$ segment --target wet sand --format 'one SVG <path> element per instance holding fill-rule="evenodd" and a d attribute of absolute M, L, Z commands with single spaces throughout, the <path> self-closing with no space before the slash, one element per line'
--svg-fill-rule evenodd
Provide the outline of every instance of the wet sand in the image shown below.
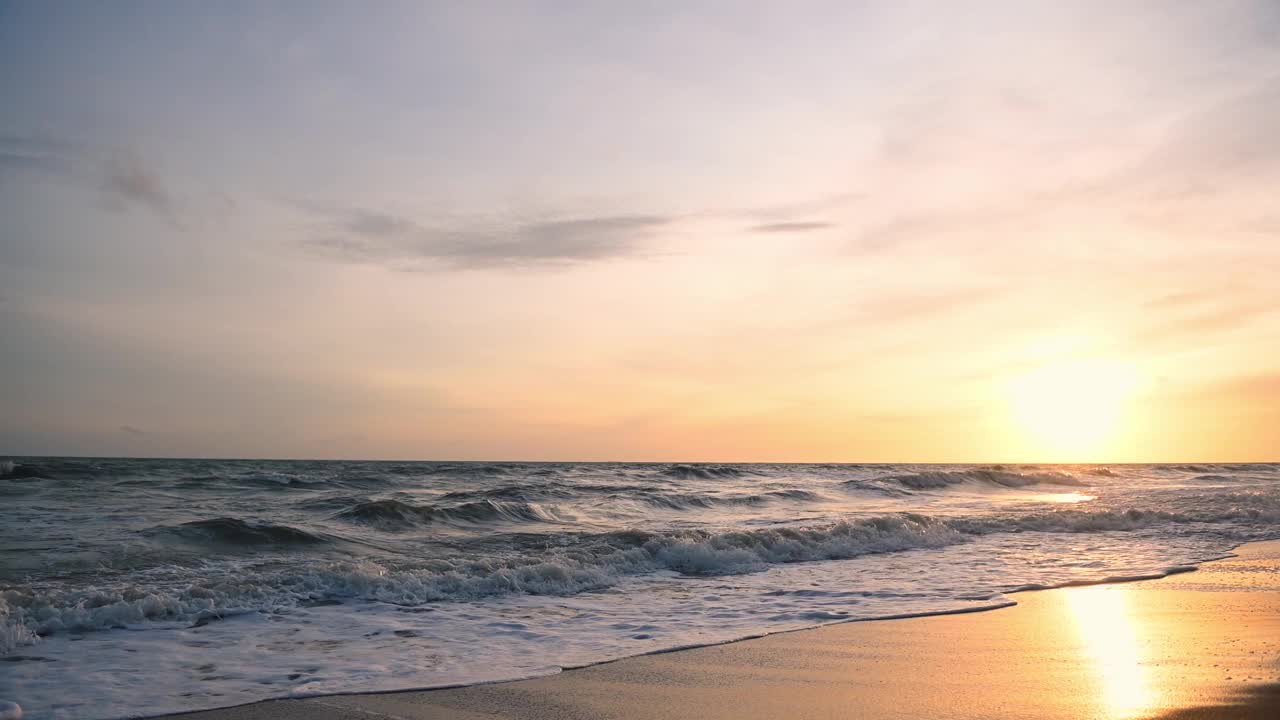
<path fill-rule="evenodd" d="M 386 720 L 594 719 L 745 718 L 1160 718 L 1180 720 L 1280 718 L 1280 541 L 1243 545 L 1232 559 L 1205 564 L 1198 571 L 1152 581 L 1018 593 L 1016 607 L 982 613 L 848 623 L 722 645 L 627 659 L 530 680 L 453 689 L 271 701 L 234 708 L 170 716 L 184 720 Z"/>

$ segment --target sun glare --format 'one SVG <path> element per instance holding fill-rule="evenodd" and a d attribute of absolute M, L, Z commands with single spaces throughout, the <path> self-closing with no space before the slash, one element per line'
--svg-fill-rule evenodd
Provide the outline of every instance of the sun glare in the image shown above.
<path fill-rule="evenodd" d="M 1156 693 L 1138 638 L 1138 632 L 1128 606 L 1128 595 L 1122 590 L 1109 585 L 1067 590 L 1064 595 L 1072 612 L 1084 655 L 1093 669 L 1100 692 L 1098 698 L 1105 712 L 1104 717 L 1120 719 L 1143 715 L 1156 703 Z"/>
<path fill-rule="evenodd" d="M 1126 419 L 1140 375 L 1132 364 L 1106 359 L 1080 359 L 1046 364 L 1013 380 L 1008 389 L 1012 422 L 1024 445 L 1039 461 L 1076 462 L 1107 459 L 1099 456 L 1114 446 L 1113 440 Z"/>

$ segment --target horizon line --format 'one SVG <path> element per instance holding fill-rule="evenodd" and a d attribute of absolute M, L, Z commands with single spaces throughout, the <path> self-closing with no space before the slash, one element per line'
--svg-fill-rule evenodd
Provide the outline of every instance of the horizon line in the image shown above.
<path fill-rule="evenodd" d="M 1280 464 L 1280 460 L 1175 460 L 1153 461 L 1034 461 L 1012 460 L 982 461 L 919 461 L 793 460 L 779 461 L 751 460 L 747 461 L 719 460 L 562 460 L 422 458 L 416 459 L 392 458 L 331 458 L 159 455 L 155 456 L 107 455 L 38 455 L 0 454 L 0 457 L 10 460 L 37 458 L 41 459 L 168 460 L 274 462 L 455 463 L 538 464 L 628 464 L 703 465 L 710 464 L 733 465 L 1022 465 L 1132 465 L 1215 465 Z"/>

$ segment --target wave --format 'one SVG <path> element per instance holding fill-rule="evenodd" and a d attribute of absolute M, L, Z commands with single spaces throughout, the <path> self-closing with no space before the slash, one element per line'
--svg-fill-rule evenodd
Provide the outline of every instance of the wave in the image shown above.
<path fill-rule="evenodd" d="M 1155 572 L 1125 575 L 1114 575 L 1095 578 L 1070 580 L 1058 583 L 1050 584 L 1033 583 L 1021 585 L 1003 590 L 1007 593 L 1013 593 L 1054 589 L 1128 583 L 1165 578 L 1174 575 L 1197 571 L 1198 567 L 1194 565 L 1176 565 L 1167 567 Z"/>
<path fill-rule="evenodd" d="M 119 470 L 119 465 L 128 461 L 77 460 L 62 458 L 52 458 L 42 457 L 31 460 L 8 460 L 0 461 L 0 478 L 11 479 L 75 480 L 93 481 L 112 476 Z"/>
<path fill-rule="evenodd" d="M 697 494 L 672 494 L 658 493 L 640 495 L 639 500 L 656 507 L 678 510 L 704 509 L 722 506 L 749 506 L 760 505 L 779 500 L 802 501 L 816 501 L 822 498 L 817 493 L 798 489 L 788 489 L 748 495 L 724 496 Z"/>
<path fill-rule="evenodd" d="M 712 533 L 706 531 L 656 535 L 639 546 L 663 568 L 691 575 L 721 575 L 760 571 L 773 564 L 856 558 L 867 554 L 952 545 L 964 541 L 963 535 L 941 521 L 921 515 L 904 514 L 846 521 L 812 527 L 778 528 Z"/>
<path fill-rule="evenodd" d="M 948 545 L 964 541 L 963 535 L 939 521 L 921 516 L 901 515 L 851 521 L 810 528 L 780 528 L 734 532 L 691 531 L 659 533 L 624 531 L 581 537 L 566 547 L 518 558 L 436 561 L 421 569 L 392 569 L 370 561 L 344 562 L 271 573 L 236 573 L 222 580 L 203 580 L 180 589 L 129 586 L 110 590 L 36 592 L 23 588 L 0 591 L 0 619 L 5 619 L 4 637 L 29 638 L 59 632 L 113 629 L 147 621 L 204 622 L 208 619 L 257 611 L 271 612 L 325 599 L 356 599 L 410 606 L 443 601 L 466 601 L 513 594 L 566 596 L 611 587 L 625 577 L 664 570 L 699 576 L 727 575 L 761 571 L 773 564 L 851 558 L 869 554 Z M 233 536 L 240 534 L 242 522 L 203 522 L 178 527 L 232 527 Z"/>
<path fill-rule="evenodd" d="M 553 481 L 544 481 L 500 486 L 493 488 L 450 491 L 439 498 L 446 501 L 487 499 L 496 500 L 528 501 L 540 499 L 559 499 L 570 498 L 578 495 L 599 492 L 610 489 L 628 489 L 615 486 L 582 485 Z"/>
<path fill-rule="evenodd" d="M 5 461 L 0 461 L 0 479 L 17 480 L 34 480 L 38 479 L 49 480 L 54 478 L 47 471 L 42 469 L 38 466 L 27 464 L 20 464 L 7 460 Z"/>
<path fill-rule="evenodd" d="M 1233 478 L 1228 476 L 1216 474 L 1205 474 L 1198 475 L 1190 479 L 1189 482 L 1212 484 L 1215 483 L 1233 483 L 1238 481 L 1238 478 Z"/>
<path fill-rule="evenodd" d="M 1059 533 L 1124 532 L 1170 524 L 1235 523 L 1254 528 L 1243 535 L 1267 534 L 1280 522 L 1280 503 L 1264 496 L 1245 493 L 1218 497 L 1211 508 L 1191 503 L 1178 510 L 1058 510 L 1027 514 L 976 518 L 934 517 L 905 513 L 802 526 L 789 526 L 727 531 L 700 529 L 564 534 L 545 539 L 521 552 L 494 557 L 472 553 L 421 561 L 413 566 L 389 566 L 366 560 L 335 562 L 302 561 L 286 570 L 237 571 L 221 577 L 209 573 L 187 586 L 96 588 L 78 591 L 38 591 L 21 587 L 0 591 L 0 643 L 13 646 L 56 631 L 108 629 L 146 621 L 201 622 L 211 618 L 257 611 L 271 612 L 317 601 L 363 600 L 411 606 L 434 602 L 467 601 L 514 594 L 567 596 L 612 587 L 626 577 L 664 571 L 693 576 L 718 576 L 758 572 L 780 564 L 851 559 L 870 554 L 948 547 L 991 534 L 1030 532 Z M 292 527 L 219 518 L 148 530 L 193 541 L 255 546 L 324 543 L 327 538 Z M 523 521 L 537 514 L 497 503 L 473 503 L 452 508 L 433 508 L 393 500 L 362 503 L 350 509 L 350 516 L 368 522 L 436 522 L 444 512 L 454 521 L 516 516 Z"/>
<path fill-rule="evenodd" d="M 585 496 L 605 496 L 624 498 L 630 495 L 638 496 L 665 492 L 667 488 L 655 485 L 592 483 L 572 483 L 557 481 L 545 481 L 500 486 L 496 488 L 459 490 L 448 492 L 438 498 L 442 501 L 455 501 L 490 500 L 532 502 L 542 500 L 557 500 L 581 498 Z"/>
<path fill-rule="evenodd" d="M 715 479 L 736 478 L 759 474 L 739 467 L 714 465 L 700 465 L 678 464 L 661 470 L 659 474 L 678 479 Z"/>
<path fill-rule="evenodd" d="M 174 538 L 186 542 L 208 543 L 241 546 L 283 545 L 283 546 L 320 544 L 329 541 L 325 537 L 292 527 L 262 522 L 251 522 L 232 517 L 221 517 L 213 519 L 194 521 L 172 526 L 161 526 L 144 531 L 146 535 Z"/>
<path fill-rule="evenodd" d="M 284 473 L 270 472 L 250 473 L 231 477 L 227 480 L 234 484 L 263 487 L 269 489 L 297 488 L 324 485 L 324 480 L 317 478 L 308 478 Z"/>
<path fill-rule="evenodd" d="M 426 463 L 395 464 L 379 467 L 385 472 L 409 477 L 424 476 L 454 476 L 464 478 L 500 477 L 530 471 L 529 465 L 518 463 L 501 464 L 478 462 L 432 462 Z"/>
<path fill-rule="evenodd" d="M 930 471 L 901 475 L 891 475 L 873 479 L 878 482 L 895 484 L 909 490 L 936 490 L 963 484 L 986 484 L 1009 488 L 1017 488 L 1043 484 L 1079 487 L 1085 486 L 1084 482 L 1068 474 L 1056 472 L 1040 472 L 1020 473 L 997 469 L 975 469 L 956 471 Z M 856 487 L 866 482 L 861 480 L 851 480 L 844 484 Z"/>
<path fill-rule="evenodd" d="M 359 503 L 335 515 L 335 519 L 367 525 L 386 530 L 401 530 L 443 523 L 460 523 L 473 524 L 497 522 L 533 523 L 540 522 L 562 522 L 566 519 L 555 508 L 522 502 L 506 502 L 483 500 L 450 507 L 440 507 L 429 505 L 416 505 L 393 499 L 384 499 Z"/>
<path fill-rule="evenodd" d="M 1209 473 L 1225 471 L 1236 472 L 1271 472 L 1280 468 L 1280 463 L 1214 463 L 1208 464 L 1196 464 L 1164 465 L 1159 467 L 1169 470 L 1197 473 Z"/>
<path fill-rule="evenodd" d="M 488 499 L 493 500 L 528 501 L 536 499 L 563 498 L 572 497 L 583 490 L 561 483 L 531 483 L 522 485 L 507 485 L 480 490 L 462 490 L 448 492 L 439 498 L 445 501 Z"/>
<path fill-rule="evenodd" d="M 339 487 L 356 488 L 374 488 L 386 486 L 391 480 L 385 475 L 362 475 L 358 474 L 333 476 L 321 475 L 302 475 L 280 472 L 254 472 L 235 475 L 225 478 L 229 484 L 272 490 L 335 488 Z"/>
<path fill-rule="evenodd" d="M 1175 510 L 1131 509 L 1123 510 L 1077 510 L 1065 509 L 1042 513 L 984 518 L 957 518 L 949 521 L 953 527 L 964 533 L 978 535 L 1006 532 L 1024 532 L 1081 533 L 1137 530 L 1165 524 L 1187 525 L 1196 523 L 1210 525 L 1235 522 L 1268 527 L 1280 522 L 1280 502 L 1259 495 L 1236 494 L 1217 497 L 1213 507 L 1188 507 Z"/>

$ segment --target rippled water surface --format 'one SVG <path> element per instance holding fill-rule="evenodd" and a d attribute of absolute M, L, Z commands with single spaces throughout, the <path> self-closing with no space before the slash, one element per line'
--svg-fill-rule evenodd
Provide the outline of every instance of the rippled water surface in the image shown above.
<path fill-rule="evenodd" d="M 417 463 L 16 458 L 0 462 L 0 698 L 20 702 L 28 718 L 109 718 L 229 705 L 270 697 L 434 686 L 531 676 L 618 657 L 852 619 L 978 609 L 1010 603 L 1004 593 L 1021 588 L 1155 575 L 1189 568 L 1244 541 L 1280 537 L 1280 465 L 1012 466 Z"/>

